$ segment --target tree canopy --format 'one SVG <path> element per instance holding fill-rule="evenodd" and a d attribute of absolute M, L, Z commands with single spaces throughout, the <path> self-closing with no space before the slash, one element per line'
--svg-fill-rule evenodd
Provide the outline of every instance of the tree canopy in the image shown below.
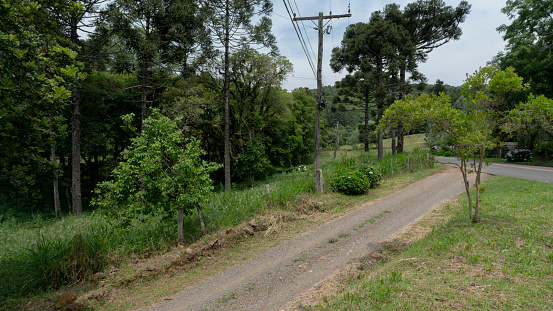
<path fill-rule="evenodd" d="M 553 3 L 549 1 L 527 0 L 508 0 L 502 12 L 506 14 L 512 22 L 510 25 L 503 24 L 496 29 L 504 34 L 503 38 L 507 41 L 506 52 L 502 52 L 498 54 L 495 60 L 500 64 L 502 68 L 513 67 L 525 80 L 531 84 L 532 91 L 537 94 L 543 94 L 548 97 L 553 97 L 553 70 L 553 58 L 552 54 L 553 48 Z"/>

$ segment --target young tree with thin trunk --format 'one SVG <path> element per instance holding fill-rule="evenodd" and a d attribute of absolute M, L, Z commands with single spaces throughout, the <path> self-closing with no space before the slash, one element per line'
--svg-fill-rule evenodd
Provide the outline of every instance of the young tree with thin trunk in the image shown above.
<path fill-rule="evenodd" d="M 103 209 L 108 217 L 127 225 L 133 220 L 144 214 L 151 214 L 161 215 L 165 213 L 177 215 L 178 219 L 179 241 L 183 241 L 183 214 L 197 210 L 202 233 L 205 233 L 205 226 L 202 215 L 201 206 L 213 188 L 210 173 L 219 168 L 218 164 L 206 162 L 200 158 L 204 153 L 200 148 L 199 140 L 192 138 L 185 140 L 175 121 L 163 116 L 158 109 L 153 109 L 150 116 L 144 121 L 144 129 L 133 138 L 130 146 L 124 151 L 125 161 L 119 163 L 112 173 L 113 180 L 100 183 L 95 191 L 99 196 L 93 200 L 93 204 Z M 134 113 L 121 117 L 130 129 L 136 132 L 136 128 L 131 125 L 134 118 Z"/>
<path fill-rule="evenodd" d="M 506 115 L 505 107 L 507 94 L 524 90 L 527 86 L 523 84 L 522 78 L 518 77 L 511 67 L 503 72 L 496 66 L 487 66 L 467 77 L 463 86 L 463 95 L 467 103 L 467 111 L 462 111 L 454 108 L 449 97 L 442 92 L 439 96 L 424 94 L 417 97 L 407 96 L 405 100 L 398 100 L 391 107 L 387 109 L 382 120 L 379 125 L 379 129 L 384 129 L 402 120 L 408 130 L 424 124 L 431 124 L 434 132 L 443 132 L 450 137 L 455 147 L 456 155 L 461 162 L 459 166 L 462 174 L 468 199 L 468 211 L 469 219 L 474 223 L 478 222 L 478 217 L 480 209 L 480 190 L 482 166 L 486 164 L 485 152 L 498 146 L 500 142 L 494 135 L 494 129 L 504 123 Z M 475 185 L 475 199 L 472 198 L 468 177 L 474 170 L 476 174 Z"/>

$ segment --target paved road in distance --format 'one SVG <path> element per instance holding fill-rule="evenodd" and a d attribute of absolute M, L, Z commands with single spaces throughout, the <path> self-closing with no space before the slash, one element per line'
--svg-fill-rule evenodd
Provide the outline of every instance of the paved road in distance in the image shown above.
<path fill-rule="evenodd" d="M 508 176 L 539 181 L 553 183 L 553 168 L 551 167 L 534 166 L 509 163 L 492 162 L 488 167 L 484 166 L 482 170 L 484 172 L 493 175 Z M 436 157 L 437 162 L 446 164 L 451 163 L 460 164 L 459 160 L 455 158 L 443 157 Z"/>

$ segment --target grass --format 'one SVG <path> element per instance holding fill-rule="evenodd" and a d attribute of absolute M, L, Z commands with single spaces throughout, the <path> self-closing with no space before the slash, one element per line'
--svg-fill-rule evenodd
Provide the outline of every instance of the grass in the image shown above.
<path fill-rule="evenodd" d="M 201 257 L 191 265 L 187 265 L 172 268 L 168 272 L 149 278 L 141 276 L 133 277 L 136 265 L 130 263 L 117 267 L 119 276 L 113 280 L 106 280 L 106 285 L 98 289 L 96 284 L 83 283 L 77 287 L 63 287 L 61 291 L 49 292 L 29 298 L 12 301 L 4 307 L 0 306 L 0 310 L 42 310 L 51 308 L 51 301 L 55 300 L 63 291 L 74 290 L 80 293 L 85 297 L 102 297 L 98 300 L 85 298 L 85 305 L 94 310 L 134 310 L 143 308 L 149 305 L 154 301 L 160 300 L 221 271 L 233 265 L 254 257 L 260 253 L 285 241 L 302 234 L 307 230 L 336 218 L 362 203 L 371 200 L 381 198 L 431 174 L 442 166 L 438 165 L 434 169 L 406 174 L 396 178 L 383 180 L 381 186 L 375 189 L 371 189 L 369 193 L 358 196 L 347 196 L 333 193 L 322 196 L 311 196 L 315 200 L 319 201 L 324 208 L 306 215 L 301 208 L 305 203 L 302 199 L 304 194 L 282 208 L 261 209 L 262 214 L 255 216 L 269 218 L 275 215 L 283 214 L 293 216 L 281 225 L 278 231 L 274 231 L 268 235 L 262 234 L 251 236 L 237 244 L 232 244 L 217 250 L 208 258 Z M 118 280 L 121 276 L 133 280 L 120 286 Z M 211 242 L 210 237 L 205 237 L 205 241 Z M 150 259 L 156 261 L 159 256 L 155 256 Z M 172 252 L 183 251 L 180 247 Z M 216 237 L 218 233 L 213 233 L 212 238 Z M 328 247 L 322 244 L 321 248 Z"/>
<path fill-rule="evenodd" d="M 417 149 L 427 149 L 425 140 L 426 134 L 414 134 L 405 136 L 404 141 L 404 152 L 411 152 Z M 341 146 L 340 150 L 353 152 L 362 153 L 364 149 L 364 143 L 360 143 L 352 145 L 345 146 Z M 385 153 L 391 153 L 391 138 L 383 139 L 383 149 Z M 372 151 L 375 151 L 377 147 L 376 144 L 372 144 L 371 147 Z"/>
<path fill-rule="evenodd" d="M 481 222 L 472 225 L 468 220 L 465 197 L 461 196 L 457 203 L 449 205 L 444 210 L 450 220 L 434 226 L 426 236 L 418 242 L 392 255 L 387 262 L 363 271 L 346 286 L 339 295 L 318 305 L 303 308 L 309 310 L 482 310 L 553 310 L 553 232 L 551 224 L 553 217 L 553 185 L 545 183 L 506 177 L 498 177 L 485 182 L 486 191 L 482 200 Z"/>
<path fill-rule="evenodd" d="M 0 283 L 0 310 L 4 301 L 22 299 L 34 295 L 45 293 L 89 279 L 92 274 L 108 267 L 119 267 L 138 258 L 147 258 L 167 251 L 176 245 L 177 238 L 176 219 L 165 219 L 161 216 L 149 217 L 139 220 L 131 226 L 123 228 L 108 222 L 98 214 L 90 213 L 78 217 L 70 216 L 59 219 L 48 219 L 36 216 L 25 222 L 12 219 L 0 223 L 0 279 L 7 281 Z M 204 219 L 211 232 L 230 227 L 234 227 L 245 221 L 263 214 L 279 212 L 304 213 L 305 204 L 297 201 L 306 193 L 310 193 L 312 186 L 312 165 L 306 171 L 296 170 L 290 173 L 275 175 L 264 183 L 229 192 L 214 193 L 203 209 Z M 354 157 L 349 152 L 338 152 L 338 159 L 333 159 L 332 152 L 322 152 L 321 157 L 321 168 L 327 172 L 324 178 L 329 178 L 341 161 L 352 163 L 375 161 L 374 155 L 361 154 Z M 353 197 L 335 195 L 324 204 L 336 207 L 330 210 L 331 214 L 339 214 L 349 206 L 374 197 L 372 189 L 369 194 Z M 185 240 L 190 243 L 196 241 L 200 238 L 198 215 L 194 213 L 185 217 Z M 396 187 L 425 176 L 427 172 L 413 173 L 408 177 L 391 180 L 384 180 L 381 187 L 391 189 L 380 192 L 392 191 Z M 402 161 L 389 158 L 384 162 L 383 167 L 392 165 L 398 174 L 403 166 Z M 74 237 L 79 235 L 83 257 L 73 251 L 75 247 Z M 270 198 L 265 193 L 265 183 L 270 186 Z M 415 165 L 404 172 L 415 172 Z M 429 168 L 421 165 L 420 169 Z"/>

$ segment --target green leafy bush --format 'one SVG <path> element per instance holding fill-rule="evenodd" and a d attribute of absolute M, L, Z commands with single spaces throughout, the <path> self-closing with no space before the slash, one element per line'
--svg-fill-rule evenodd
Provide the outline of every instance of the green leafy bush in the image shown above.
<path fill-rule="evenodd" d="M 183 139 L 183 134 L 174 120 L 162 115 L 159 109 L 153 109 L 150 116 L 144 122 L 144 128 L 138 136 L 131 139 L 131 145 L 123 153 L 125 161 L 121 162 L 111 173 L 112 179 L 99 184 L 95 192 L 97 196 L 92 201 L 93 205 L 100 208 L 108 218 L 115 220 L 127 226 L 134 220 L 141 219 L 142 215 L 171 214 L 175 215 L 180 208 L 189 213 L 202 204 L 213 189 L 210 173 L 218 169 L 221 165 L 207 162 L 201 159 L 203 152 L 200 147 L 200 140 L 193 138 Z M 132 130 L 136 130 L 130 125 L 134 117 L 134 113 L 122 117 Z M 184 139 L 186 146 L 182 147 Z"/>
<path fill-rule="evenodd" d="M 505 156 L 505 160 L 508 162 L 526 162 L 532 160 L 533 156 L 531 151 L 530 150 L 522 149 L 517 149 L 515 150 L 510 150 Z"/>
<path fill-rule="evenodd" d="M 452 157 L 453 155 L 454 154 L 450 151 L 447 151 L 443 153 L 443 156 L 446 157 Z"/>
<path fill-rule="evenodd" d="M 375 188 L 379 183 L 382 179 L 382 173 L 380 170 L 369 164 L 367 164 L 362 167 L 361 171 L 366 177 L 369 180 L 370 184 L 370 188 Z"/>
<path fill-rule="evenodd" d="M 348 170 L 346 171 L 340 172 L 331 180 L 330 185 L 333 191 L 342 193 L 348 195 L 357 195 L 362 194 L 368 190 L 370 186 L 370 182 L 368 178 L 361 172 L 357 170 Z"/>

